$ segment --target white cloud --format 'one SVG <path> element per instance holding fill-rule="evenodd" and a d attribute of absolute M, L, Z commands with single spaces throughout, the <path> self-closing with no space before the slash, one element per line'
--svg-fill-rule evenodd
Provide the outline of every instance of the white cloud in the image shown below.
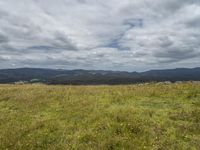
<path fill-rule="evenodd" d="M 155 68 L 187 67 L 196 67 L 200 62 L 200 7 L 200 2 L 196 0 L 151 0 L 147 1 L 143 0 L 134 0 L 136 1 L 125 0 L 121 1 L 117 0 L 76 0 L 72 1 L 68 0 L 22 0 L 18 1 L 12 0 L 0 1 L 0 59 L 1 63 L 0 68 L 4 68 L 13 67 L 12 64 L 16 67 L 25 67 L 23 66 L 38 67 L 63 68 L 70 69 L 76 68 L 91 69 L 101 69 L 124 70 L 143 70 Z"/>

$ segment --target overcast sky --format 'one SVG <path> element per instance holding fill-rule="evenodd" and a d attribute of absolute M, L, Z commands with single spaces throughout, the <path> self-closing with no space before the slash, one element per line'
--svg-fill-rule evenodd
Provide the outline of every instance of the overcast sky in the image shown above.
<path fill-rule="evenodd" d="M 34 67 L 49 68 L 78 69 L 94 69 L 140 71 L 152 69 L 158 69 L 184 67 L 195 67 L 200 66 L 200 0 L 0 0 L 0 68 Z"/>

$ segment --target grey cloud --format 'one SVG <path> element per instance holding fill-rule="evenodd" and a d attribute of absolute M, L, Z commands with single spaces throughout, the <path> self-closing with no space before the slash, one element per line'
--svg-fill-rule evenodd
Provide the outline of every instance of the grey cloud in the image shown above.
<path fill-rule="evenodd" d="M 10 59 L 3 58 L 5 57 L 0 56 L 0 61 L 1 63 L 9 60 Z"/>
<path fill-rule="evenodd" d="M 31 66 L 43 67 L 80 68 L 98 69 L 129 70 L 139 70 L 171 66 L 180 67 L 200 63 L 200 32 L 199 28 L 200 24 L 200 0 L 137 0 L 133 1 L 125 0 L 121 1 L 117 0 L 76 0 L 72 1 L 68 0 L 28 0 L 30 1 L 22 0 L 18 2 L 14 0 L 8 0 L 0 2 L 0 61 L 5 63 L 0 63 L 0 68 L 13 66 L 18 67 L 26 65 Z"/>
<path fill-rule="evenodd" d="M 0 34 L 0 44 L 3 43 L 7 43 L 9 40 L 7 36 Z"/>
<path fill-rule="evenodd" d="M 178 49 L 172 48 L 170 49 L 166 49 L 166 50 L 162 52 L 158 52 L 154 54 L 155 57 L 160 58 L 166 58 L 172 61 L 178 61 L 186 59 L 194 58 L 195 57 L 199 57 L 200 53 L 200 52 L 196 52 L 195 50 L 185 49 L 187 50 L 182 49 Z"/>
<path fill-rule="evenodd" d="M 67 37 L 68 36 L 64 34 L 59 32 L 56 32 L 54 38 L 54 40 L 52 42 L 55 47 L 62 48 L 66 50 L 78 50 L 78 49 L 75 43 L 74 43 Z"/>
<path fill-rule="evenodd" d="M 200 25 L 200 13 L 199 16 L 190 20 L 189 20 L 185 23 L 186 25 L 187 26 L 191 28 L 195 27 L 195 28 L 199 29 Z"/>
<path fill-rule="evenodd" d="M 1 19 L 8 16 L 8 13 L 0 9 L 0 19 Z"/>
<path fill-rule="evenodd" d="M 135 27 L 142 27 L 143 25 L 143 19 L 139 18 L 141 19 L 135 19 L 131 18 L 133 19 L 128 19 L 124 21 L 124 24 L 130 26 L 130 28 Z"/>
<path fill-rule="evenodd" d="M 173 45 L 173 40 L 169 39 L 169 37 L 166 36 L 158 38 L 160 39 L 161 43 L 159 43 L 160 45 L 160 47 L 167 48 Z"/>

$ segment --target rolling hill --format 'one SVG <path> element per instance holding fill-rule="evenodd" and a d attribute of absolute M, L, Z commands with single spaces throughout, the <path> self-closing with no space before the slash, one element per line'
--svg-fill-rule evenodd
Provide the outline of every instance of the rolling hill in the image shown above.
<path fill-rule="evenodd" d="M 148 82 L 154 82 L 169 81 L 173 82 L 180 81 L 200 81 L 200 68 L 195 68 L 191 69 L 185 68 L 172 69 L 162 70 L 152 70 L 144 72 L 135 72 L 115 71 L 93 70 L 71 70 L 53 69 L 31 68 L 19 68 L 15 69 L 0 69 L 0 83 L 13 83 L 21 81 L 30 82 L 40 82 L 48 84 L 68 84 L 81 85 L 94 84 L 92 85 L 99 84 L 128 84 Z"/>

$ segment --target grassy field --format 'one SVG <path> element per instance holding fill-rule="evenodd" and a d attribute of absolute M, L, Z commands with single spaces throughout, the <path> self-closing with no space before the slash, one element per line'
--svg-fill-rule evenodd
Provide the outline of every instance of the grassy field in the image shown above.
<path fill-rule="evenodd" d="M 128 149 L 135 150 L 139 149 L 154 150 L 200 150 L 200 83 L 162 84 L 135 85 L 117 86 L 58 86 L 36 85 L 0 85 L 0 149 L 16 150 L 47 149 L 57 150 L 80 149 L 80 150 L 91 149 L 109 150 L 116 149 Z"/>

